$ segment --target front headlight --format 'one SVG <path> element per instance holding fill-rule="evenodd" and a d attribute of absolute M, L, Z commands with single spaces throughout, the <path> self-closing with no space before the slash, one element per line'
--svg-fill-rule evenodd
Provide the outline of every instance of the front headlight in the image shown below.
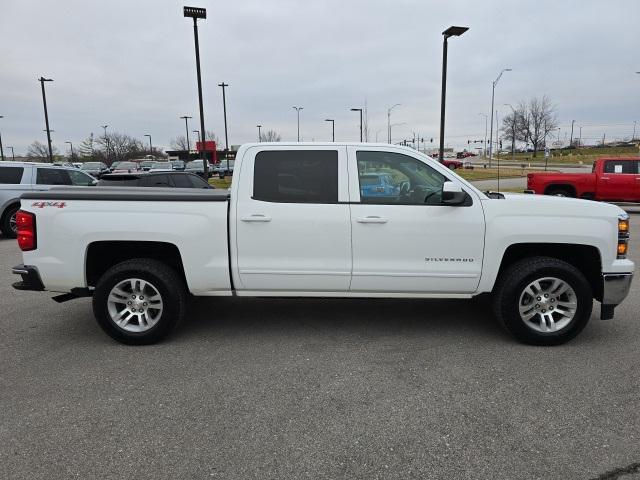
<path fill-rule="evenodd" d="M 621 214 L 618 218 L 618 232 L 617 255 L 617 259 L 622 259 L 626 258 L 628 251 L 628 244 L 630 232 L 629 215 L 625 213 L 626 214 Z"/>

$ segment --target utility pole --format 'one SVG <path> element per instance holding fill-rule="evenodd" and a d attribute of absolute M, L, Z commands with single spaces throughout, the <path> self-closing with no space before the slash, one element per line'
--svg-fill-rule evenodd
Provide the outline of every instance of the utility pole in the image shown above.
<path fill-rule="evenodd" d="M 325 119 L 326 122 L 331 122 L 332 124 L 332 142 L 335 142 L 335 120 L 333 119 Z"/>
<path fill-rule="evenodd" d="M 74 157 L 73 143 L 70 141 L 65 141 L 65 143 L 70 145 L 71 157 L 72 162 Z"/>
<path fill-rule="evenodd" d="M 261 142 L 262 140 L 261 133 L 261 129 L 262 125 L 257 125 L 258 131 L 258 142 Z"/>
<path fill-rule="evenodd" d="M 351 108 L 351 111 L 354 111 L 359 112 L 360 118 L 360 142 L 363 142 L 363 109 L 361 108 Z"/>
<path fill-rule="evenodd" d="M 4 153 L 2 143 L 1 131 L 0 133 L 0 161 L 5 161 Z M 0 119 L 4 118 L 5 117 L 0 115 Z"/>
<path fill-rule="evenodd" d="M 570 141 L 569 146 L 571 147 L 573 143 L 573 139 L 574 127 L 575 120 L 572 120 L 571 128 Z"/>
<path fill-rule="evenodd" d="M 197 135 L 197 142 L 202 144 L 202 142 L 200 132 L 199 130 L 193 130 L 192 133 L 196 133 Z M 205 148 L 203 147 L 205 146 L 201 145 L 202 148 Z"/>
<path fill-rule="evenodd" d="M 388 117 L 388 123 L 387 127 L 388 133 L 388 143 L 391 144 L 391 124 L 390 119 L 391 111 L 396 107 L 400 106 L 401 104 L 397 103 L 399 104 L 394 104 L 393 106 L 389 107 L 387 111 Z"/>
<path fill-rule="evenodd" d="M 7 146 L 7 148 L 11 149 L 12 155 L 12 160 L 15 161 L 14 147 L 12 146 Z"/>
<path fill-rule="evenodd" d="M 108 160 L 109 156 L 109 140 L 107 135 L 107 131 L 108 125 L 103 125 L 100 127 L 104 129 L 105 148 L 106 152 L 105 155 L 105 159 Z"/>
<path fill-rule="evenodd" d="M 581 138 L 582 126 L 579 126 L 579 135 L 578 146 L 581 147 L 582 145 Z"/>
<path fill-rule="evenodd" d="M 48 148 L 49 158 L 49 162 L 53 163 L 52 151 L 52 147 L 48 115 L 44 82 L 49 82 L 54 80 L 48 79 L 41 76 L 38 80 L 41 84 L 41 86 L 43 101 L 45 120 L 46 130 L 47 134 Z"/>
<path fill-rule="evenodd" d="M 189 158 L 190 154 L 190 145 L 188 125 L 188 119 L 189 119 L 193 118 L 190 116 L 182 116 L 178 118 L 180 118 L 185 120 L 186 137 L 187 145 L 187 158 Z"/>
<path fill-rule="evenodd" d="M 224 120 L 225 142 L 225 156 L 227 167 L 227 171 L 229 171 L 229 153 L 228 134 L 227 125 L 226 102 L 226 95 L 225 90 L 229 85 L 223 82 L 217 85 L 222 88 L 223 98 L 223 110 Z"/>
<path fill-rule="evenodd" d="M 152 144 L 152 138 L 150 134 L 145 134 L 144 136 L 149 138 L 149 145 L 150 155 L 153 151 Z"/>
<path fill-rule="evenodd" d="M 201 75 L 198 34 L 197 19 L 206 19 L 206 8 L 188 7 L 184 6 L 183 11 L 184 17 L 188 17 L 193 18 L 193 20 L 196 66 L 199 104 L 200 124 L 200 130 L 206 138 L 206 133 L 204 121 L 203 101 Z M 209 172 L 208 163 L 205 157 L 205 149 L 202 147 L 200 152 L 203 163 L 203 175 L 206 181 L 209 177 Z"/>
<path fill-rule="evenodd" d="M 636 136 L 636 127 L 637 121 L 634 121 L 634 125 L 633 134 L 632 140 L 635 140 Z"/>
<path fill-rule="evenodd" d="M 512 71 L 512 68 L 504 68 L 500 73 L 496 79 L 492 83 L 492 91 L 491 114 L 491 129 L 489 145 L 489 166 L 490 168 L 493 156 L 493 120 L 494 110 L 495 88 L 504 72 Z"/>
<path fill-rule="evenodd" d="M 453 36 L 459 36 L 466 32 L 469 28 L 467 27 L 451 26 L 442 33 L 444 38 L 443 41 L 442 78 L 441 105 L 440 134 L 439 162 L 442 162 L 444 157 L 445 122 L 446 85 L 447 73 L 448 39 Z"/>
<path fill-rule="evenodd" d="M 297 141 L 300 142 L 300 109 L 301 111 L 304 107 L 293 106 L 297 113 Z"/>

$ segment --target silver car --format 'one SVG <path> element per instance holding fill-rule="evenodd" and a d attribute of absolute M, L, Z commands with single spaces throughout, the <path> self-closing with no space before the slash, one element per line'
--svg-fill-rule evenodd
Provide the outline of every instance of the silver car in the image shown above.
<path fill-rule="evenodd" d="M 41 163 L 13 162 L 0 162 L 0 230 L 5 237 L 15 238 L 17 231 L 15 217 L 20 205 L 20 197 L 23 193 L 35 190 L 47 190 L 54 186 L 64 185 L 87 186 L 95 185 L 97 181 L 94 177 L 74 167 L 64 167 Z"/>

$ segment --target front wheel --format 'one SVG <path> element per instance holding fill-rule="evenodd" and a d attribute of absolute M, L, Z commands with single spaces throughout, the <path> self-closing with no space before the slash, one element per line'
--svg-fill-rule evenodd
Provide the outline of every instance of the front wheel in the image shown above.
<path fill-rule="evenodd" d="M 122 262 L 109 269 L 99 280 L 93 296 L 93 309 L 97 322 L 106 333 L 119 342 L 137 345 L 155 343 L 164 338 L 184 316 L 186 308 L 186 291 L 183 281 L 175 271 L 164 263 L 150 259 L 135 259 Z"/>
<path fill-rule="evenodd" d="M 520 261 L 509 267 L 500 277 L 494 291 L 494 309 L 496 316 L 506 329 L 519 340 L 527 344 L 547 346 L 563 344 L 576 336 L 587 324 L 591 315 L 593 303 L 593 294 L 589 283 L 580 270 L 561 260 L 547 257 L 532 257 Z"/>

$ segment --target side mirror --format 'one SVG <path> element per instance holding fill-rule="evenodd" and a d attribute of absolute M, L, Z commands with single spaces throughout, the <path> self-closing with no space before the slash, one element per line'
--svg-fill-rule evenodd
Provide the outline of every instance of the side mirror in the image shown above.
<path fill-rule="evenodd" d="M 466 193 L 462 189 L 460 185 L 450 181 L 446 181 L 443 185 L 442 190 L 442 203 L 446 205 L 459 205 L 465 202 L 466 197 Z"/>

